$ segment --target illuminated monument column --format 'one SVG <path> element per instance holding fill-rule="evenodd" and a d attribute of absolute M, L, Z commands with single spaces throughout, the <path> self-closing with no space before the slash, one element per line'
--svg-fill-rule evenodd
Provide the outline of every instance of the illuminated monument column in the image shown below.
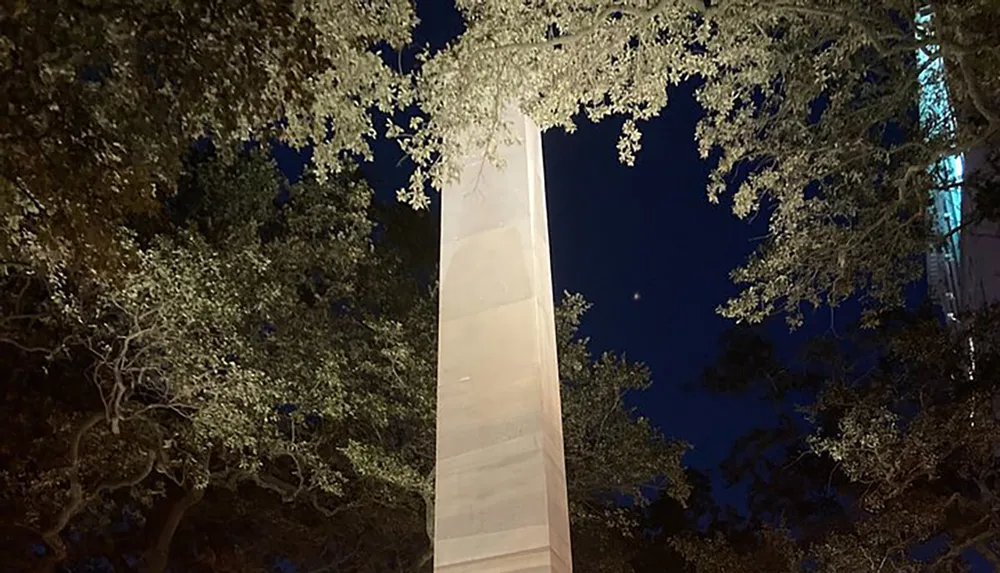
<path fill-rule="evenodd" d="M 442 191 L 440 295 L 438 357 L 437 442 L 434 571 L 440 573 L 570 573 L 571 563 L 563 446 L 541 140 L 539 128 L 521 112 L 511 108 L 504 117 L 521 143 L 499 148 L 506 164 L 499 170 L 478 152 L 466 158 L 459 183 Z"/>

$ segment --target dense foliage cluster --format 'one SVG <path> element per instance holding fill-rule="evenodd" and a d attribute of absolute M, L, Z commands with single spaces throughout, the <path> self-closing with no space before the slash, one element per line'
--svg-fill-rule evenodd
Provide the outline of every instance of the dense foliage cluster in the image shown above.
<path fill-rule="evenodd" d="M 781 311 L 797 325 L 804 304 L 836 304 L 862 289 L 872 305 L 900 303 L 900 287 L 920 272 L 916 256 L 934 243 L 927 198 L 939 184 L 927 171 L 940 157 L 967 150 L 995 136 L 1000 128 L 997 8 L 987 0 L 934 2 L 935 17 L 919 26 L 913 20 L 924 3 L 911 0 L 850 1 L 670 0 L 634 0 L 605 4 L 575 0 L 549 2 L 459 1 L 464 30 L 439 51 L 409 45 L 418 19 L 411 1 L 264 0 L 248 2 L 73 0 L 39 3 L 7 0 L 0 24 L 0 92 L 4 105 L 0 200 L 6 231 L 2 259 L 59 268 L 83 261 L 92 268 L 122 264 L 116 225 L 132 214 L 146 212 L 174 191 L 183 153 L 194 137 L 210 137 L 224 150 L 242 139 L 276 137 L 296 147 L 310 146 L 320 179 L 341 169 L 346 155 L 370 158 L 372 138 L 381 133 L 400 144 L 412 170 L 411 184 L 398 195 L 416 207 L 427 205 L 426 183 L 441 188 L 454 178 L 463 155 L 485 148 L 488 155 L 507 133 L 499 121 L 505 105 L 518 104 L 543 128 L 572 128 L 583 118 L 625 117 L 618 155 L 631 164 L 641 144 L 640 126 L 667 106 L 667 87 L 695 79 L 705 115 L 695 135 L 704 156 L 716 164 L 707 189 L 712 200 L 731 190 L 737 216 L 763 215 L 769 222 L 769 237 L 757 254 L 733 275 L 746 288 L 723 308 L 724 314 L 754 322 Z M 916 124 L 918 49 L 948 74 L 950 97 L 961 118 L 956 129 Z"/>
<path fill-rule="evenodd" d="M 412 540 L 399 546 L 400 567 L 421 567 L 429 557 L 427 522 L 432 500 L 436 336 L 435 233 L 427 218 L 401 208 L 372 207 L 369 187 L 356 175 L 288 184 L 263 152 L 253 149 L 230 163 L 204 152 L 189 165 L 175 195 L 158 214 L 138 219 L 120 233 L 136 261 L 119 272 L 68 278 L 57 286 L 15 268 L 6 275 L 2 340 L 5 369 L 4 433 L 9 439 L 0 471 L 0 502 L 11 526 L 45 544 L 52 563 L 89 555 L 79 538 L 98 536 L 124 518 L 130 538 L 142 534 L 145 522 L 164 507 L 177 508 L 176 521 L 144 546 L 119 549 L 157 571 L 166 566 L 171 537 L 189 508 L 197 523 L 197 502 L 213 508 L 225 496 L 272 499 L 267 513 L 244 507 L 247 523 L 264 524 L 298 541 L 285 547 L 266 544 L 268 552 L 301 550 L 304 561 L 321 559 L 316 550 L 344 536 L 325 538 L 323 532 L 344 523 L 366 523 L 369 532 L 346 528 L 367 545 L 380 539 L 370 530 L 380 526 L 387 537 Z M 566 417 L 566 454 L 574 523 L 599 535 L 630 523 L 613 505 L 616 494 L 643 496 L 642 486 L 659 477 L 679 498 L 685 494 L 679 462 L 685 447 L 668 441 L 623 403 L 623 394 L 648 386 L 648 371 L 610 354 L 593 360 L 576 331 L 587 304 L 572 295 L 558 309 Z M 248 567 L 265 567 L 272 556 L 253 548 L 260 540 L 240 537 Z M 394 570 L 357 556 L 356 570 Z"/>
<path fill-rule="evenodd" d="M 698 573 L 753 571 L 797 572 L 807 565 L 820 572 L 933 571 L 967 571 L 977 561 L 1000 566 L 1000 526 L 997 522 L 998 496 L 997 448 L 1000 443 L 1000 413 L 997 409 L 1000 307 L 991 307 L 967 317 L 961 330 L 947 329 L 930 312 L 898 314 L 877 331 L 865 330 L 840 337 L 831 334 L 810 342 L 802 358 L 794 364 L 776 360 L 767 340 L 748 331 L 729 339 L 728 357 L 743 357 L 762 367 L 735 372 L 715 367 L 708 378 L 719 391 L 764 393 L 774 399 L 789 391 L 815 398 L 797 415 L 785 409 L 776 427 L 756 430 L 737 443 L 725 467 L 730 482 L 750 485 L 749 521 L 720 520 L 715 532 L 705 536 L 686 532 L 671 543 L 690 559 Z"/>
<path fill-rule="evenodd" d="M 398 46 L 407 42 L 415 18 L 407 2 L 182 1 L 124 2 L 113 0 L 63 0 L 41 3 L 5 0 L 0 19 L 0 92 L 5 111 L 0 128 L 4 136 L 0 171 L 6 232 L 3 259 L 21 260 L 25 256 L 54 265 L 82 261 L 101 264 L 113 249 L 117 223 L 131 214 L 157 208 L 158 198 L 174 192 L 183 154 L 195 137 L 210 136 L 225 150 L 248 137 L 277 134 L 294 144 L 317 143 L 316 158 L 324 173 L 339 169 L 338 151 L 368 152 L 365 136 L 373 130 L 368 108 L 391 109 L 395 74 L 368 48 L 380 42 Z M 337 126 L 328 139 L 326 125 L 331 119 Z"/>
<path fill-rule="evenodd" d="M 706 46 L 720 67 L 716 81 L 708 80 L 698 96 L 707 112 L 697 131 L 704 157 L 717 150 L 719 159 L 710 181 L 711 198 L 735 187 L 734 212 L 743 218 L 763 212 L 769 222 L 768 241 L 750 261 L 734 273 L 734 279 L 749 286 L 723 309 L 725 315 L 756 321 L 782 310 L 798 325 L 803 303 L 835 305 L 860 291 L 873 308 L 902 304 L 902 286 L 923 272 L 919 255 L 936 242 L 929 225 L 935 214 L 928 198 L 942 190 L 931 169 L 941 157 L 970 150 L 1000 131 L 994 104 L 1000 91 L 996 45 L 1000 38 L 976 25 L 972 33 L 972 21 L 998 21 L 997 7 L 975 2 L 934 2 L 935 17 L 928 23 L 913 22 L 923 3 L 905 0 L 876 2 L 761 2 L 757 10 L 722 2 L 717 30 Z M 955 132 L 945 116 L 933 115 L 930 125 L 917 125 L 916 103 L 920 96 L 918 73 L 924 82 L 947 82 L 953 100 L 932 102 L 941 111 L 954 104 L 963 118 Z M 918 49 L 929 57 L 921 70 L 915 66 Z M 943 58 L 948 78 L 931 65 Z M 949 96 L 943 90 L 933 95 L 938 101 Z M 991 94 L 979 104 L 973 94 Z"/>

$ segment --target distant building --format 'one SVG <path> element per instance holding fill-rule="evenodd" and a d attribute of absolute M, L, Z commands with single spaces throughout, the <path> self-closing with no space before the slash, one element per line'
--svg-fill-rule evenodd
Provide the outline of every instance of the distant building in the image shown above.
<path fill-rule="evenodd" d="M 972 311 L 994 302 L 1000 302 L 1000 223 L 987 221 L 973 225 L 961 231 L 960 236 L 961 251 L 959 284 L 960 288 L 959 298 L 961 303 L 960 311 Z M 986 158 L 991 149 L 986 146 L 971 150 L 966 156 L 966 176 L 971 177 L 985 169 L 989 169 Z M 962 207 L 965 218 L 969 218 L 975 208 L 975 197 L 967 193 Z"/>
<path fill-rule="evenodd" d="M 971 225 L 962 223 L 970 220 L 975 209 L 975 200 L 964 185 L 967 179 L 989 167 L 986 160 L 989 153 L 989 147 L 981 147 L 964 154 L 943 157 L 930 168 L 939 188 L 934 194 L 934 227 L 946 239 L 940 247 L 927 253 L 927 274 L 929 291 L 949 322 L 956 322 L 963 312 L 973 311 L 987 304 L 1000 301 L 1000 224 L 988 222 Z M 957 125 L 947 85 L 943 59 L 938 57 L 938 46 L 931 46 L 917 53 L 917 65 L 922 70 L 919 77 L 921 87 L 919 114 L 922 126 L 932 136 L 947 136 L 956 131 Z M 917 13 L 917 25 L 931 23 L 933 14 L 929 8 Z"/>

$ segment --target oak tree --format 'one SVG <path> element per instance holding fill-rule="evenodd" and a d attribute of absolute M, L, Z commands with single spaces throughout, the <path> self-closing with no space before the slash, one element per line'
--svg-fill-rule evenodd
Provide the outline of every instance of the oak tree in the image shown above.
<path fill-rule="evenodd" d="M 164 570 L 176 534 L 204 551 L 225 549 L 259 566 L 282 550 L 314 563 L 350 562 L 357 571 L 383 571 L 427 565 L 431 550 L 436 334 L 436 230 L 427 217 L 402 206 L 373 208 L 369 186 L 353 171 L 321 181 L 311 176 L 290 185 L 261 150 L 252 150 L 230 162 L 208 154 L 192 164 L 162 213 L 135 222 L 123 238 L 137 262 L 112 275 L 72 276 L 58 286 L 29 274 L 13 272 L 6 279 L 1 345 L 10 371 L 4 433 L 14 437 L 0 469 L 4 513 L 27 539 L 45 543 L 50 564 L 95 554 L 130 556 L 153 571 Z M 568 478 L 573 526 L 597 536 L 630 530 L 629 515 L 616 507 L 617 495 L 631 495 L 640 501 L 658 487 L 682 499 L 686 493 L 679 460 L 686 446 L 667 439 L 623 402 L 623 395 L 649 386 L 648 370 L 610 354 L 592 358 L 576 331 L 587 304 L 571 295 L 557 308 Z M 269 533 L 219 541 L 222 522 Z M 121 521 L 130 524 L 113 552 L 100 544 Z"/>

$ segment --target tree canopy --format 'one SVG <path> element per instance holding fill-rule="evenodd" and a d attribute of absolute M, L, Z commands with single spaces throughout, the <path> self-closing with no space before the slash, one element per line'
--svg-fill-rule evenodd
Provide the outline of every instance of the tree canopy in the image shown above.
<path fill-rule="evenodd" d="M 173 194 L 184 151 L 194 138 L 209 137 L 224 151 L 243 139 L 276 137 L 296 147 L 311 147 L 318 179 L 341 170 L 346 156 L 371 158 L 373 138 L 384 136 L 400 144 L 412 170 L 411 184 L 398 196 L 418 208 L 427 204 L 426 183 L 440 188 L 457 175 L 457 164 L 471 149 L 492 148 L 508 134 L 497 118 L 506 103 L 517 103 L 543 127 L 573 128 L 584 118 L 625 117 L 618 154 L 630 164 L 641 143 L 639 124 L 658 115 L 667 104 L 667 87 L 697 80 L 697 98 L 706 113 L 695 135 L 703 156 L 714 164 L 707 191 L 712 201 L 732 192 L 734 213 L 744 218 L 758 213 L 769 221 L 768 240 L 732 278 L 745 286 L 721 311 L 738 319 L 754 321 L 783 312 L 797 325 L 805 304 L 838 303 L 862 290 L 873 308 L 900 303 L 902 286 L 920 273 L 919 255 L 938 242 L 930 222 L 928 198 L 942 183 L 928 172 L 941 157 L 960 153 L 994 137 L 999 128 L 996 6 L 987 0 L 934 2 L 934 18 L 915 22 L 923 3 L 909 0 L 831 2 L 827 0 L 762 1 L 638 0 L 607 4 L 562 0 L 555 2 L 459 1 L 456 5 L 465 26 L 449 44 L 438 50 L 412 45 L 417 9 L 409 0 L 362 2 L 318 0 L 120 2 L 116 0 L 64 0 L 42 3 L 7 0 L 0 30 L 0 81 L 5 105 L 2 180 L 6 261 L 44 266 L 53 274 L 91 259 L 90 268 L 122 264 L 116 225 L 129 216 L 156 208 L 158 198 Z M 933 117 L 927 126 L 917 122 L 918 78 L 947 75 L 949 90 L 937 94 L 955 105 L 960 121 L 951 129 L 947 117 Z M 918 70 L 918 49 L 927 56 Z"/>
<path fill-rule="evenodd" d="M 791 363 L 774 360 L 768 340 L 748 332 L 735 338 L 723 356 L 756 356 L 764 367 L 728 377 L 728 386 L 712 385 L 725 392 L 761 391 L 774 398 L 786 390 L 812 397 L 795 412 L 779 399 L 778 424 L 755 430 L 737 442 L 723 468 L 729 482 L 749 485 L 748 515 L 736 520 L 723 516 L 708 532 L 685 531 L 668 542 L 688 558 L 698 573 L 754 571 L 798 572 L 807 566 L 818 572 L 935 571 L 970 571 L 974 561 L 1000 565 L 1000 528 L 997 523 L 997 447 L 1000 428 L 996 406 L 997 338 L 1000 307 L 991 307 L 964 318 L 962 330 L 947 328 L 926 310 L 896 314 L 876 330 L 859 330 L 838 337 L 831 334 L 810 341 L 801 358 Z M 970 339 L 977 350 L 969 354 Z"/>
<path fill-rule="evenodd" d="M 187 512 L 211 523 L 213 511 L 226 511 L 234 495 L 245 526 L 274 530 L 275 544 L 239 537 L 247 567 L 267 567 L 266 560 L 299 547 L 302 560 L 318 560 L 329 542 L 379 544 L 380 535 L 400 541 L 393 565 L 356 557 L 354 571 L 414 570 L 428 561 L 432 500 L 436 336 L 435 227 L 423 215 L 371 204 L 371 191 L 353 171 L 322 182 L 311 176 L 294 185 L 285 181 L 265 153 L 254 148 L 230 162 L 206 153 L 190 162 L 176 194 L 159 213 L 136 220 L 122 239 L 137 256 L 135 264 L 116 274 L 68 280 L 57 291 L 34 275 L 12 271 L 5 277 L 2 343 L 6 367 L 4 433 L 10 437 L 0 475 L 5 523 L 45 544 L 52 562 L 87 557 L 88 547 L 73 538 L 99 537 L 121 519 L 129 531 L 121 551 L 156 571 L 166 567 L 171 538 Z M 687 493 L 679 461 L 686 446 L 666 439 L 622 401 L 624 394 L 649 385 L 646 368 L 610 354 L 592 358 L 576 329 L 588 305 L 577 295 L 565 297 L 557 312 L 569 490 L 574 526 L 598 538 L 631 528 L 628 514 L 616 508 L 616 496 L 629 495 L 640 501 L 659 488 L 682 500 Z M 127 545 L 144 532 L 150 538 L 142 548 Z M 350 526 L 336 536 L 329 532 L 344 523 Z"/>
<path fill-rule="evenodd" d="M 941 0 L 929 18 L 915 19 L 926 3 L 907 0 L 626 0 L 621 2 L 462 0 L 455 3 L 464 27 L 442 48 L 414 46 L 420 6 L 408 0 L 149 0 L 0 0 L 0 359 L 3 382 L 0 500 L 5 566 L 51 572 L 60 566 L 233 571 L 263 570 L 282 557 L 301 566 L 376 573 L 428 567 L 433 436 L 436 260 L 433 223 L 418 210 L 454 177 L 463 156 L 509 137 L 498 115 L 509 102 L 519 105 L 543 128 L 575 129 L 583 120 L 623 119 L 618 158 L 630 165 L 640 149 L 642 126 L 666 108 L 668 87 L 691 82 L 704 115 L 692 137 L 712 170 L 706 191 L 711 201 L 731 200 L 736 216 L 766 218 L 769 233 L 756 253 L 732 275 L 743 290 L 719 311 L 747 324 L 781 313 L 798 326 L 807 308 L 860 297 L 874 330 L 816 342 L 804 366 L 784 364 L 752 328 L 738 331 L 708 382 L 722 392 L 763 384 L 779 403 L 795 392 L 810 396 L 803 416 L 785 411 L 778 427 L 759 429 L 736 444 L 723 472 L 751 483 L 750 520 L 714 505 L 704 476 L 680 468 L 685 444 L 665 438 L 621 398 L 650 384 L 646 368 L 612 354 L 592 356 L 577 329 L 587 303 L 568 295 L 557 309 L 568 479 L 578 571 L 656 571 L 659 558 L 694 571 L 909 571 L 958 568 L 970 549 L 996 564 L 996 309 L 984 311 L 955 332 L 927 317 L 894 313 L 906 284 L 920 275 L 922 254 L 942 243 L 932 198 L 949 184 L 936 171 L 939 161 L 995 141 L 1000 127 L 1000 10 L 994 0 Z M 371 158 L 378 137 L 399 144 L 412 175 L 396 206 L 377 205 L 355 164 Z M 293 185 L 276 170 L 266 151 L 273 143 L 312 151 L 308 176 Z M 981 209 L 970 221 L 996 216 L 996 177 L 967 181 Z M 955 118 L 918 112 L 922 80 L 946 83 L 935 109 L 955 108 Z M 666 493 L 647 507 L 652 490 Z"/>

